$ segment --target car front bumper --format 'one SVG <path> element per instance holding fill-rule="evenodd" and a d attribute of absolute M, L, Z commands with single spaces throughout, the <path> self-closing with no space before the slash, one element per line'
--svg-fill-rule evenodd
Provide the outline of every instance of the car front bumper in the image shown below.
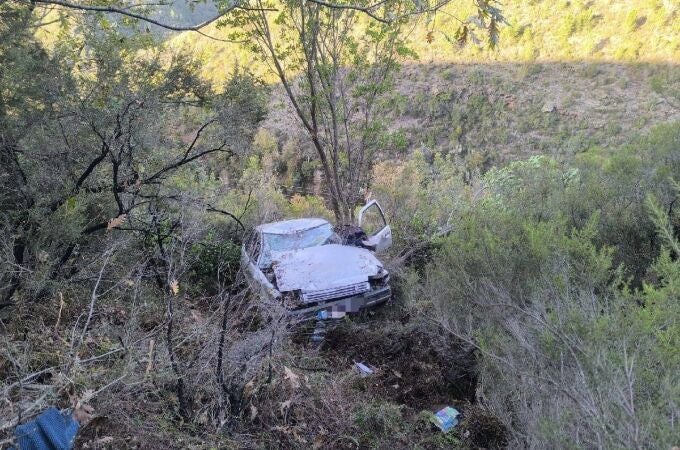
<path fill-rule="evenodd" d="M 386 302 L 391 298 L 391 290 L 390 286 L 386 286 L 375 289 L 372 289 L 362 294 L 343 298 L 335 300 L 330 300 L 311 306 L 307 306 L 290 311 L 295 315 L 312 317 L 316 316 L 322 311 L 326 311 L 329 317 L 351 313 L 355 313 L 365 309 L 371 308 Z"/>

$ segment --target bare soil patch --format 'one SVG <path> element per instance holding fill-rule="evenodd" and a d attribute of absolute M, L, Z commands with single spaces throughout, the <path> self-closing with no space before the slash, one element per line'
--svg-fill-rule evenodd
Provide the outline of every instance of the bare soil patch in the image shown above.
<path fill-rule="evenodd" d="M 368 325 L 349 324 L 330 329 L 321 351 L 334 366 L 349 367 L 356 362 L 362 362 L 376 368 L 375 376 L 367 377 L 369 388 L 381 393 L 383 397 L 416 409 L 432 408 L 444 404 L 474 402 L 475 390 L 477 381 L 475 368 L 476 362 L 475 352 L 446 337 L 436 328 L 413 324 L 388 323 L 376 329 Z"/>

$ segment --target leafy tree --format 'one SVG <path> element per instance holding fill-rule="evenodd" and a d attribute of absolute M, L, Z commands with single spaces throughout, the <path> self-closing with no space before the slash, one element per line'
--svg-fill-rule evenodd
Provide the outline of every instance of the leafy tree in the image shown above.
<path fill-rule="evenodd" d="M 252 43 L 251 49 L 269 63 L 283 85 L 294 110 L 311 140 L 324 173 L 331 205 L 338 222 L 351 221 L 355 205 L 368 185 L 372 159 L 379 146 L 379 135 L 382 128 L 380 99 L 389 89 L 398 57 L 411 53 L 404 44 L 408 34 L 406 27 L 415 19 L 435 14 L 451 1 L 431 2 L 395 0 L 374 3 L 361 0 L 357 2 L 330 2 L 323 0 L 272 2 L 265 0 L 248 0 L 233 2 L 215 1 L 219 13 L 213 17 L 197 25 L 178 27 L 153 19 L 144 5 L 129 5 L 125 2 L 108 5 L 74 3 L 62 0 L 38 0 L 33 6 L 54 5 L 66 9 L 117 15 L 136 22 L 144 22 L 175 31 L 200 31 L 209 24 L 221 20 L 236 27 L 235 39 Z M 495 46 L 498 38 L 499 26 L 504 20 L 493 0 L 473 0 L 478 15 L 461 22 L 455 39 L 462 44 L 470 37 L 475 40 L 475 27 L 487 30 L 490 45 Z"/>
<path fill-rule="evenodd" d="M 171 202 L 176 194 L 170 190 L 172 177 L 196 162 L 218 154 L 232 155 L 243 151 L 249 143 L 254 128 L 263 115 L 263 99 L 260 89 L 246 73 L 236 72 L 222 95 L 216 95 L 198 76 L 198 64 L 185 54 L 168 55 L 153 47 L 153 43 L 144 33 L 126 37 L 96 22 L 75 23 L 76 30 L 66 32 L 49 56 L 30 34 L 30 12 L 2 4 L 6 11 L 3 32 L 14 34 L 2 51 L 2 103 L 0 107 L 3 165 L 3 206 L 1 218 L 7 248 L 12 249 L 1 277 L 3 303 L 8 305 L 24 277 L 30 276 L 30 294 L 39 297 L 50 291 L 50 283 L 61 278 L 74 276 L 89 251 L 99 252 L 102 238 L 121 230 L 146 233 L 157 218 L 158 208 Z M 28 69 L 39 75 L 33 80 L 27 76 Z M 186 121 L 185 113 L 190 109 L 194 118 Z"/>
<path fill-rule="evenodd" d="M 414 17 L 435 13 L 444 3 L 426 4 L 398 1 L 333 5 L 317 1 L 304 2 L 294 0 L 277 3 L 257 0 L 253 9 L 235 11 L 224 21 L 236 30 L 231 38 L 250 43 L 250 50 L 268 64 L 281 83 L 293 110 L 312 143 L 324 174 L 331 206 L 338 222 L 347 223 L 353 219 L 354 208 L 368 189 L 373 161 L 380 150 L 381 132 L 385 129 L 383 96 L 393 88 L 393 77 L 400 58 L 407 55 L 416 56 L 407 48 L 408 27 Z M 477 22 L 489 27 L 491 43 L 495 43 L 498 23 L 503 20 L 499 11 L 488 2 L 478 2 L 480 19 L 489 18 L 489 23 Z M 470 28 L 466 22 L 461 27 L 460 41 L 464 41 Z"/>
<path fill-rule="evenodd" d="M 208 376 L 216 386 L 216 406 L 223 414 L 230 413 L 229 405 L 236 405 L 239 390 L 231 386 L 224 357 L 226 337 L 240 317 L 235 310 L 240 304 L 229 300 L 236 283 L 241 222 L 236 214 L 220 209 L 227 221 L 220 221 L 209 211 L 219 189 L 213 174 L 233 157 L 245 153 L 265 112 L 264 88 L 247 71 L 235 70 L 219 95 L 198 76 L 198 61 L 184 53 L 171 53 L 160 47 L 145 33 L 120 33 L 105 17 L 89 16 L 65 20 L 57 30 L 59 38 L 48 51 L 34 36 L 34 30 L 41 22 L 30 6 L 6 2 L 0 4 L 0 32 L 4 41 L 0 54 L 0 252 L 0 302 L 10 313 L 2 316 L 3 328 L 17 316 L 12 313 L 25 307 L 53 309 L 54 294 L 75 304 L 89 298 L 82 317 L 75 322 L 66 357 L 53 365 L 68 376 L 79 370 L 77 356 L 86 345 L 85 340 L 99 298 L 113 292 L 134 306 L 139 295 L 144 295 L 144 303 L 166 305 L 165 341 L 180 417 L 190 421 L 196 383 L 205 383 Z M 175 298 L 191 279 L 194 291 L 215 303 L 223 318 L 210 352 L 213 371 L 201 372 L 179 347 L 183 341 Z M 20 381 L 32 367 L 13 364 Z M 33 318 L 42 322 L 42 313 Z"/>

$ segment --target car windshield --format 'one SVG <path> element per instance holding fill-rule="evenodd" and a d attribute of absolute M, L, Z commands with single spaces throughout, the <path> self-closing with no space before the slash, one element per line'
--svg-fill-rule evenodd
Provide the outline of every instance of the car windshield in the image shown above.
<path fill-rule="evenodd" d="M 260 267 L 265 268 L 270 266 L 272 262 L 272 254 L 284 251 L 297 250 L 310 247 L 324 245 L 333 239 L 335 234 L 331 225 L 326 223 L 317 227 L 297 232 L 286 234 L 277 234 L 263 233 L 263 253 L 260 262 Z"/>

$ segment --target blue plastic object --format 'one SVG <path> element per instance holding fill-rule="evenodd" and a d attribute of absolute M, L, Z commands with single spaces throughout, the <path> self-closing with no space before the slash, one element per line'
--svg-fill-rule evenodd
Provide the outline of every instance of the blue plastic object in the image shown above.
<path fill-rule="evenodd" d="M 78 422 L 69 414 L 62 414 L 55 407 L 50 407 L 42 413 L 34 420 L 25 424 L 18 426 L 15 431 L 18 443 L 18 450 L 70 450 L 73 446 L 79 427 Z"/>
<path fill-rule="evenodd" d="M 432 422 L 444 432 L 448 432 L 458 424 L 458 418 L 457 418 L 460 413 L 454 408 L 450 407 L 446 407 L 435 413 L 432 418 Z"/>
<path fill-rule="evenodd" d="M 340 319 L 346 316 L 346 312 L 345 311 L 327 310 L 322 310 L 317 313 L 316 317 L 318 320 L 339 319 Z"/>

